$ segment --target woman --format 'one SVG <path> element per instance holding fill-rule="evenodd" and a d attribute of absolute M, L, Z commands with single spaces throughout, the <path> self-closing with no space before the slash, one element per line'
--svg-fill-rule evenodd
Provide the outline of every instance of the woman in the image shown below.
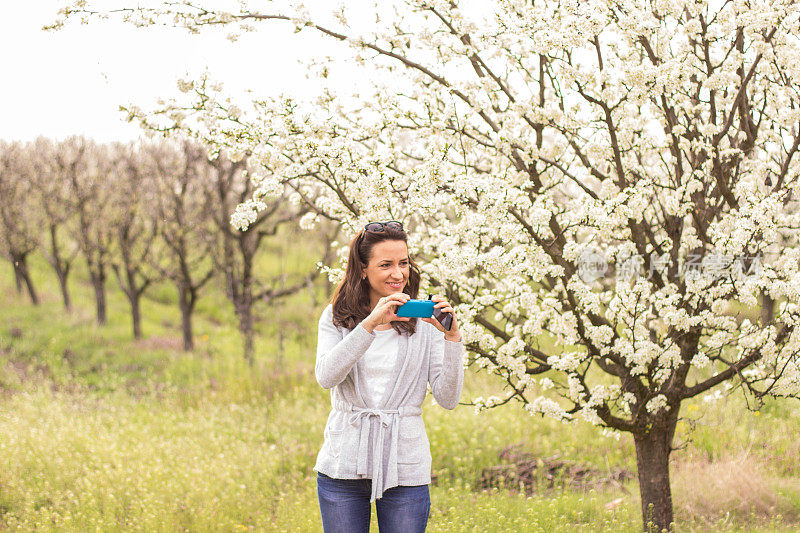
<path fill-rule="evenodd" d="M 436 308 L 454 315 L 451 328 L 447 332 L 434 318 L 403 318 L 396 315 L 396 308 L 417 295 L 420 281 L 419 269 L 408 256 L 407 237 L 400 222 L 371 223 L 352 241 L 345 275 L 320 319 L 315 373 L 320 386 L 331 390 L 332 409 L 324 431 L 324 442 L 316 461 L 318 496 L 324 532 L 368 532 L 370 523 L 371 502 L 375 500 L 379 532 L 422 533 L 426 528 L 430 506 L 429 490 L 431 463 L 430 449 L 421 414 L 428 383 L 438 404 L 447 409 L 456 408 L 463 385 L 463 346 L 453 308 L 440 296 L 432 297 Z"/>

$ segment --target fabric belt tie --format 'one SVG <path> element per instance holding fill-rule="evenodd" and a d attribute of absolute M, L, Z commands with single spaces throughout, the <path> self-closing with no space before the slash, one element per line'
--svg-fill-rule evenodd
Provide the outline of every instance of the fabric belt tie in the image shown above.
<path fill-rule="evenodd" d="M 394 425 L 400 410 L 386 410 L 365 408 L 356 410 L 348 419 L 348 423 L 353 426 L 361 425 L 359 442 L 357 471 L 357 475 L 368 475 L 368 447 L 372 439 L 372 450 L 373 466 L 371 475 L 372 489 L 370 503 L 382 495 L 384 485 L 383 456 L 385 433 L 385 428 Z M 390 469 L 388 482 L 397 485 L 397 428 L 392 433 L 390 452 Z M 377 436 L 370 440 L 370 417 L 378 417 Z"/>
<path fill-rule="evenodd" d="M 357 474 L 363 476 L 368 476 L 368 452 L 371 443 L 373 462 L 372 472 L 370 477 L 372 482 L 371 502 L 381 497 L 386 489 L 398 485 L 399 418 L 406 416 L 422 416 L 422 410 L 420 406 L 400 406 L 396 409 L 381 409 L 356 406 L 340 401 L 332 401 L 333 409 L 347 414 L 347 421 L 351 426 L 358 427 L 360 423 L 358 451 Z M 390 453 L 385 465 L 383 459 L 386 427 L 390 427 L 391 434 Z M 378 419 L 378 425 L 376 433 L 370 436 L 371 420 L 374 416 Z"/>

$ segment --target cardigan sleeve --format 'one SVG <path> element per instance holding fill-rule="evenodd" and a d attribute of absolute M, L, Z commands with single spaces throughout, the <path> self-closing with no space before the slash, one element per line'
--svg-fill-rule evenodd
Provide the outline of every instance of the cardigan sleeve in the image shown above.
<path fill-rule="evenodd" d="M 462 392 L 464 375 L 463 357 L 464 351 L 462 342 L 454 342 L 445 339 L 443 333 L 431 326 L 436 331 L 432 331 L 433 339 L 429 345 L 431 349 L 428 378 L 434 398 L 439 405 L 446 409 L 454 409 L 457 405 Z"/>
<path fill-rule="evenodd" d="M 332 305 L 328 305 L 319 320 L 315 375 L 318 382 L 324 389 L 331 389 L 342 382 L 356 363 L 364 354 L 371 344 L 376 335 L 369 332 L 359 324 L 345 336 L 332 322 Z"/>

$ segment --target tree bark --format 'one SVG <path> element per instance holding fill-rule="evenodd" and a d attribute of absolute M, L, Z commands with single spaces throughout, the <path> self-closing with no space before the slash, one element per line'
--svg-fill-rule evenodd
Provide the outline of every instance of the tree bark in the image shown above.
<path fill-rule="evenodd" d="M 250 366 L 254 366 L 254 319 L 252 311 L 252 297 L 251 290 L 245 289 L 236 303 L 237 315 L 239 319 L 239 327 L 243 342 L 243 350 L 244 356 Z"/>
<path fill-rule="evenodd" d="M 133 333 L 134 339 L 141 339 L 142 337 L 140 302 L 140 293 L 133 291 L 127 294 L 131 310 Z"/>
<path fill-rule="evenodd" d="M 769 294 L 762 290 L 761 293 L 761 302 L 762 306 L 761 311 L 761 324 L 770 324 L 773 320 L 774 316 L 775 302 L 770 296 Z"/>
<path fill-rule="evenodd" d="M 130 265 L 128 258 L 125 256 L 125 272 L 123 277 L 118 266 L 113 264 L 112 267 L 119 282 L 120 286 L 128 299 L 131 311 L 132 326 L 134 339 L 142 339 L 141 315 L 140 304 L 142 294 L 149 284 L 149 281 L 145 281 L 141 286 L 137 286 L 136 279 L 136 271 Z"/>
<path fill-rule="evenodd" d="M 120 287 L 128 299 L 131 311 L 133 334 L 134 339 L 142 339 L 141 312 L 141 297 L 154 278 L 146 278 L 140 271 L 145 258 L 139 259 L 139 263 L 134 263 L 131 257 L 129 249 L 124 247 L 129 244 L 123 238 L 120 243 L 122 247 L 122 257 L 123 263 L 121 266 L 115 263 L 111 263 L 111 267 L 115 274 L 119 283 Z M 124 268 L 124 272 L 120 271 Z"/>
<path fill-rule="evenodd" d="M 69 294 L 67 282 L 70 268 L 71 261 L 68 261 L 62 258 L 59 250 L 57 236 L 57 225 L 50 224 L 49 232 L 50 236 L 50 241 L 51 253 L 50 262 L 57 275 L 62 296 L 63 305 L 67 311 L 71 311 L 71 299 Z"/>
<path fill-rule="evenodd" d="M 39 299 L 34 287 L 32 279 L 30 276 L 27 266 L 27 258 L 25 254 L 21 256 L 15 256 L 13 262 L 18 290 L 20 289 L 22 282 L 25 285 L 31 301 L 33 305 L 39 305 Z"/>
<path fill-rule="evenodd" d="M 67 282 L 68 276 L 68 269 L 56 269 L 58 279 L 62 296 L 62 299 L 65 310 L 70 311 L 72 308 L 71 303 L 71 299 L 69 294 Z"/>
<path fill-rule="evenodd" d="M 97 323 L 104 326 L 107 322 L 106 302 L 105 293 L 105 273 L 102 266 L 97 270 L 90 267 L 90 280 L 95 293 L 96 307 L 96 313 Z"/>
<path fill-rule="evenodd" d="M 23 292 L 23 281 L 16 263 L 12 258 L 11 262 L 14 273 L 16 290 L 19 295 Z"/>
<path fill-rule="evenodd" d="M 192 321 L 192 317 L 195 300 L 191 290 L 187 287 L 179 285 L 178 289 L 179 295 L 179 304 L 181 313 L 183 344 L 185 352 L 194 350 Z"/>
<path fill-rule="evenodd" d="M 669 475 L 669 457 L 671 450 L 671 443 L 673 432 L 666 428 L 652 428 L 648 433 L 641 435 L 634 434 L 640 490 L 643 521 L 643 530 L 648 533 L 659 532 L 664 530 L 671 531 L 673 520 L 673 508 Z"/>

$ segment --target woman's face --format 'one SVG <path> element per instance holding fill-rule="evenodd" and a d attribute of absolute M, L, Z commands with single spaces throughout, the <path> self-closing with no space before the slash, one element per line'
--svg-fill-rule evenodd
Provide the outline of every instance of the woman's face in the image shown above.
<path fill-rule="evenodd" d="M 388 240 L 379 242 L 372 247 L 372 253 L 364 272 L 370 287 L 370 300 L 373 307 L 381 297 L 390 295 L 398 292 L 402 292 L 408 282 L 410 269 L 409 265 L 408 250 L 406 243 L 400 240 Z"/>

